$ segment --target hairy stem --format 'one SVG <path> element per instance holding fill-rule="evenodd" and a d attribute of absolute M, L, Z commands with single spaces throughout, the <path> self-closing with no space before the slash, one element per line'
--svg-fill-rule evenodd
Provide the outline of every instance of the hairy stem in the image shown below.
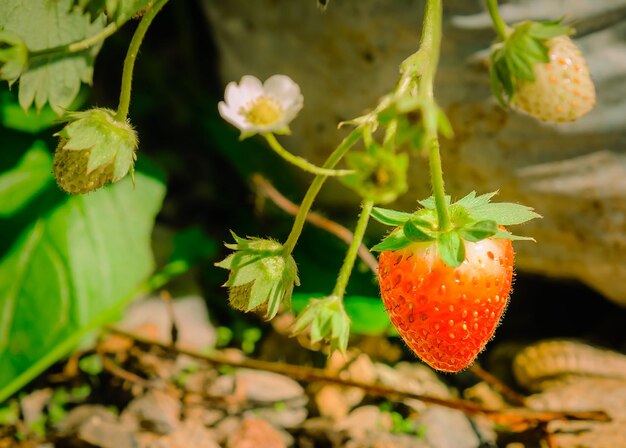
<path fill-rule="evenodd" d="M 111 23 L 97 33 L 83 40 L 41 50 L 30 52 L 29 57 L 30 60 L 34 60 L 40 58 L 47 58 L 58 57 L 83 51 L 88 49 L 104 40 L 113 34 L 119 29 L 119 25 L 115 23 Z"/>
<path fill-rule="evenodd" d="M 332 295 L 342 299 L 344 295 L 354 264 L 360 245 L 363 239 L 374 203 L 372 200 L 364 200 L 362 210 L 355 229 L 353 238 L 350 244 L 336 282 Z"/>
<path fill-rule="evenodd" d="M 144 37 L 150 25 L 155 17 L 158 13 L 169 0 L 157 0 L 149 10 L 144 15 L 135 31 L 125 58 L 124 62 L 119 103 L 115 117 L 119 121 L 125 121 L 128 114 L 130 104 L 132 85 L 132 80 L 135 62 Z"/>
<path fill-rule="evenodd" d="M 303 227 L 308 213 L 318 193 L 326 180 L 328 176 L 324 175 L 317 175 L 309 187 L 301 204 L 290 233 L 286 241 L 283 246 L 284 255 L 290 255 L 294 249 Z M 332 169 L 341 159 L 346 153 L 359 139 L 361 135 L 361 130 L 357 128 L 350 133 L 333 152 L 324 163 L 323 168 Z"/>
<path fill-rule="evenodd" d="M 420 50 L 428 63 L 421 73 L 420 90 L 419 94 L 425 101 L 433 102 L 433 85 L 439 59 L 442 29 L 442 5 L 441 0 L 428 0 L 426 7 Z M 426 139 L 428 147 L 431 184 L 438 217 L 439 230 L 444 232 L 450 229 L 450 220 L 448 208 L 445 198 L 445 192 L 437 128 L 436 116 L 426 117 Z M 429 113 L 435 115 L 437 110 L 432 108 Z"/>
<path fill-rule="evenodd" d="M 486 0 L 486 5 L 492 20 L 494 28 L 500 39 L 505 40 L 509 33 L 509 29 L 507 25 L 502 18 L 499 12 L 497 0 Z"/>
<path fill-rule="evenodd" d="M 305 171 L 313 174 L 327 176 L 342 176 L 353 172 L 350 170 L 337 170 L 322 168 L 312 164 L 304 158 L 296 156 L 291 153 L 284 148 L 272 133 L 266 133 L 262 134 L 274 152 L 280 156 L 281 158 Z"/>

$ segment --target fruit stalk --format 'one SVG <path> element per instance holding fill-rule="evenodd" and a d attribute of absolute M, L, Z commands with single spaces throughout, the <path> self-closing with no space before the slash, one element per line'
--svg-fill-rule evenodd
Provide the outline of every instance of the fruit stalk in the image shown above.
<path fill-rule="evenodd" d="M 433 102 L 433 85 L 439 59 L 442 29 L 442 5 L 441 0 L 428 0 L 426 7 L 420 49 L 427 63 L 421 74 L 419 96 L 426 101 Z M 438 215 L 439 231 L 446 232 L 450 226 L 450 218 L 446 201 L 443 176 L 437 131 L 436 121 L 433 117 L 427 120 L 426 127 L 429 156 L 429 168 L 431 179 L 431 185 Z M 428 124 L 434 122 L 434 126 Z"/>
<path fill-rule="evenodd" d="M 283 245 L 283 253 L 285 256 L 290 255 L 293 251 L 303 228 L 308 213 L 318 193 L 326 180 L 328 176 L 324 175 L 317 175 L 309 187 L 303 199 L 293 224 L 292 229 L 286 241 Z M 324 169 L 332 169 L 343 157 L 352 146 L 360 139 L 362 132 L 358 127 L 350 133 L 331 154 L 323 165 Z"/>
<path fill-rule="evenodd" d="M 125 121 L 128 114 L 130 103 L 133 73 L 135 61 L 144 37 L 150 25 L 155 17 L 158 13 L 169 0 L 157 0 L 153 5 L 145 14 L 141 20 L 134 34 L 128 49 L 124 62 L 119 103 L 115 117 L 116 121 Z"/>
<path fill-rule="evenodd" d="M 353 238 L 348 249 L 338 276 L 332 295 L 342 299 L 345 293 L 349 278 L 352 271 L 357 254 L 365 233 L 372 209 L 374 204 L 372 200 L 365 200 L 363 203 L 362 210 L 354 232 Z"/>
<path fill-rule="evenodd" d="M 505 40 L 509 33 L 507 25 L 502 18 L 499 12 L 497 0 L 486 0 L 486 5 L 492 20 L 494 28 L 500 39 Z"/>

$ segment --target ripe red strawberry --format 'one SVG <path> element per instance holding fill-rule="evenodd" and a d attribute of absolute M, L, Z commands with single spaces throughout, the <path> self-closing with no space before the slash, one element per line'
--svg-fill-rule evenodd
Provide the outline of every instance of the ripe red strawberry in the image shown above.
<path fill-rule="evenodd" d="M 596 100 L 595 87 L 590 75 L 588 66 L 584 57 L 579 49 L 568 36 L 563 35 L 544 41 L 548 50 L 549 62 L 533 65 L 534 81 L 519 80 L 515 86 L 515 91 L 512 97 L 512 104 L 517 108 L 540 120 L 547 122 L 564 122 L 576 120 L 588 113 L 595 106 Z"/>
<path fill-rule="evenodd" d="M 439 256 L 436 242 L 415 243 L 396 251 L 382 251 L 379 260 L 379 282 L 383 302 L 392 322 L 405 342 L 422 360 L 434 368 L 442 371 L 455 372 L 462 370 L 472 362 L 491 338 L 507 305 L 512 283 L 514 254 L 511 240 L 488 238 L 474 243 L 465 241 L 466 259 L 457 269 L 445 264 Z"/>

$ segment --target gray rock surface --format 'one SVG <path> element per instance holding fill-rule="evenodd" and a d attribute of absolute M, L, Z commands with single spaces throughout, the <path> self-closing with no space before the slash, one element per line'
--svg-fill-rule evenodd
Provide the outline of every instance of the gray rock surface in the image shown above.
<path fill-rule="evenodd" d="M 626 8 L 626 1 L 594 0 L 559 1 L 514 0 L 501 7 L 504 18 L 513 22 L 528 18 L 555 18 L 567 15 L 585 34 L 576 40 L 587 56 L 598 93 L 597 108 L 576 124 L 546 125 L 512 111 L 500 110 L 490 92 L 487 71 L 481 61 L 494 37 L 482 1 L 445 1 L 442 59 L 436 82 L 436 95 L 452 121 L 456 137 L 442 144 L 447 191 L 455 198 L 472 191 L 500 191 L 499 199 L 532 205 L 545 218 L 524 226 L 520 232 L 534 237 L 538 243 L 520 243 L 516 248 L 519 269 L 551 276 L 580 279 L 616 302 L 626 306 L 626 282 L 614 281 L 626 275 L 626 23 L 616 23 Z M 344 135 L 336 130 L 337 122 L 357 116 L 375 105 L 379 97 L 393 87 L 398 75 L 398 64 L 416 49 L 419 39 L 423 1 L 414 0 L 390 1 L 372 0 L 333 2 L 324 14 L 317 10 L 315 1 L 271 0 L 214 2 L 203 0 L 220 56 L 220 72 L 224 84 L 250 73 L 262 79 L 276 73 L 286 73 L 302 86 L 306 107 L 293 124 L 293 136 L 282 140 L 289 149 L 319 165 Z M 411 162 L 410 191 L 397 205 L 409 210 L 415 206 L 415 200 L 429 195 L 427 161 L 417 156 Z M 328 207 L 355 207 L 359 199 L 332 180 L 319 198 Z M 310 177 L 302 175 L 303 186 Z"/>

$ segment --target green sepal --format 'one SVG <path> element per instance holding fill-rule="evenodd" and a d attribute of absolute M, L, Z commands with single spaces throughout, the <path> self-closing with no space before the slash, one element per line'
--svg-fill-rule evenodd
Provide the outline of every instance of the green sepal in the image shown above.
<path fill-rule="evenodd" d="M 403 232 L 405 236 L 409 241 L 414 242 L 425 242 L 432 241 L 436 238 L 433 234 L 433 230 L 429 222 L 415 218 L 413 218 L 405 223 L 403 226 Z"/>
<path fill-rule="evenodd" d="M 129 173 L 133 173 L 134 162 L 136 157 L 135 153 L 138 145 L 138 136 L 128 121 L 117 121 L 113 110 L 102 108 L 95 108 L 82 112 L 72 112 L 67 115 L 68 124 L 55 135 L 61 138 L 61 143 L 57 150 L 84 151 L 89 151 L 86 175 L 99 168 L 113 164 L 113 177 L 110 181 L 114 182 L 119 180 Z"/>
<path fill-rule="evenodd" d="M 448 231 L 450 232 L 441 233 L 437 239 L 437 245 L 440 257 L 448 265 L 455 268 L 461 265 L 465 259 L 465 248 L 464 243 L 459 234 L 455 231 Z"/>
<path fill-rule="evenodd" d="M 345 310 L 341 299 L 336 296 L 331 296 L 320 299 L 312 299 L 306 307 L 295 320 L 292 335 L 300 334 L 310 327 L 310 339 L 314 344 L 323 340 L 330 343 L 331 351 L 338 350 L 342 353 L 345 353 L 348 343 L 349 338 L 351 321 Z"/>
<path fill-rule="evenodd" d="M 515 235 L 504 230 L 500 229 L 498 229 L 496 233 L 495 233 L 493 237 L 499 239 L 508 239 L 514 241 L 531 241 L 535 242 L 536 240 L 534 238 L 525 236 Z"/>
<path fill-rule="evenodd" d="M 350 153 L 345 157 L 348 168 L 354 170 L 354 173 L 341 177 L 340 182 L 357 192 L 361 197 L 383 204 L 392 202 L 408 190 L 407 177 L 409 158 L 406 153 L 394 153 L 386 150 L 375 142 L 367 146 L 367 151 Z"/>
<path fill-rule="evenodd" d="M 374 207 L 371 212 L 370 216 L 377 221 L 385 225 L 392 226 L 400 226 L 402 225 L 414 216 L 413 214 L 389 209 L 386 209 L 378 207 Z"/>
<path fill-rule="evenodd" d="M 464 226 L 466 227 L 459 228 L 459 234 L 463 240 L 473 242 L 477 242 L 483 239 L 489 238 L 497 234 L 498 228 L 497 223 L 492 220 L 483 220 L 485 221 L 480 221 Z"/>
<path fill-rule="evenodd" d="M 398 228 L 392 232 L 379 243 L 374 246 L 369 250 L 374 251 L 386 251 L 390 250 L 392 251 L 402 249 L 408 246 L 413 243 L 404 235 L 404 231 L 402 228 Z"/>
<path fill-rule="evenodd" d="M 293 288 L 300 285 L 295 261 L 292 256 L 283 253 L 281 244 L 273 240 L 256 238 L 241 238 L 231 231 L 235 244 L 225 244 L 226 247 L 236 251 L 220 262 L 214 264 L 215 266 L 230 270 L 229 278 L 224 285 L 229 288 L 229 299 L 231 306 L 245 312 L 254 311 L 266 305 L 265 317 L 271 320 L 279 311 L 281 304 L 290 307 Z"/>
<path fill-rule="evenodd" d="M 549 51 L 545 41 L 558 36 L 571 34 L 573 29 L 562 24 L 560 20 L 544 22 L 524 22 L 515 26 L 513 32 L 509 34 L 505 41 L 494 45 L 490 57 L 490 78 L 492 90 L 496 98 L 501 105 L 507 104 L 513 98 L 517 83 L 525 81 L 532 82 L 535 78 L 533 69 L 535 65 L 549 62 Z"/>

